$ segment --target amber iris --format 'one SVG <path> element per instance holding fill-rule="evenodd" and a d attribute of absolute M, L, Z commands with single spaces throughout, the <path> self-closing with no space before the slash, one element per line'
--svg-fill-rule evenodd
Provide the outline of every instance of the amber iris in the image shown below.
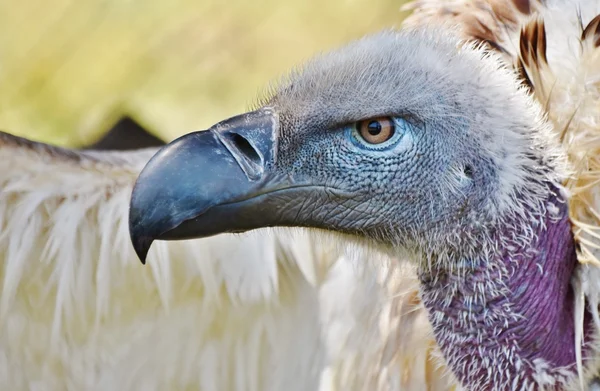
<path fill-rule="evenodd" d="M 392 117 L 379 117 L 365 120 L 357 122 L 357 129 L 361 137 L 367 142 L 371 144 L 380 144 L 390 139 L 394 135 L 395 127 Z"/>

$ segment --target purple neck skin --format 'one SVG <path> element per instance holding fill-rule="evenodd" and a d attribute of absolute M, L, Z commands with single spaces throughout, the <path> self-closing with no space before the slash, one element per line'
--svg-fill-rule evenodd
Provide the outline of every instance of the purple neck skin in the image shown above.
<path fill-rule="evenodd" d="M 468 270 L 422 270 L 420 274 L 423 301 L 428 310 L 436 339 L 450 368 L 464 386 L 474 390 L 501 390 L 540 389 L 540 382 L 548 379 L 557 383 L 544 389 L 562 389 L 565 382 L 577 381 L 576 368 L 574 313 L 574 294 L 570 282 L 577 260 L 566 204 L 553 198 L 547 202 L 558 208 L 558 214 L 546 219 L 546 227 L 531 227 L 538 235 L 527 245 L 498 245 L 499 251 L 496 259 L 473 262 Z M 589 317 L 586 313 L 586 327 L 584 341 L 589 343 Z M 584 347 L 583 354 L 585 361 L 586 351 Z"/>

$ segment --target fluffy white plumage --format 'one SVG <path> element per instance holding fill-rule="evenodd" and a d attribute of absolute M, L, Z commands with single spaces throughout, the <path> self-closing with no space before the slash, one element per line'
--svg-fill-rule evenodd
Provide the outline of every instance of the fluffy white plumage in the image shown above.
<path fill-rule="evenodd" d="M 154 151 L 76 154 L 4 136 L 0 136 L 0 253 L 3 261 L 0 342 L 0 388 L 15 390 L 35 389 L 44 390 L 171 390 L 197 388 L 204 390 L 344 390 L 418 388 L 427 377 L 440 382 L 436 368 L 427 359 L 433 347 L 428 323 L 415 294 L 417 285 L 411 269 L 339 238 L 330 239 L 308 231 L 264 230 L 242 235 L 224 235 L 201 240 L 181 242 L 158 242 L 151 252 L 147 267 L 140 265 L 128 239 L 127 212 L 131 189 L 138 173 Z"/>

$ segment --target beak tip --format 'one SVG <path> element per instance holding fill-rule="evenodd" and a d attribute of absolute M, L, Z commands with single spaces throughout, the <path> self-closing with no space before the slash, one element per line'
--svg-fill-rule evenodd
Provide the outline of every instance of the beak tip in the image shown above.
<path fill-rule="evenodd" d="M 132 241 L 135 252 L 142 264 L 145 265 L 146 263 L 147 255 L 151 246 L 153 239 L 144 235 L 143 237 L 132 238 Z"/>

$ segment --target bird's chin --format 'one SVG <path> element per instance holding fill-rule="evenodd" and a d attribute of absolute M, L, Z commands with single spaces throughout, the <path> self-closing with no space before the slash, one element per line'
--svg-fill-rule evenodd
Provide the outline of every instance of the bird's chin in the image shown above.
<path fill-rule="evenodd" d="M 186 218 L 173 228 L 167 230 L 154 239 L 161 240 L 180 240 L 206 237 L 224 233 L 240 233 L 255 229 L 278 226 L 299 227 L 326 228 L 328 223 L 319 217 L 320 213 L 316 213 L 315 208 L 309 207 L 317 205 L 323 206 L 322 194 L 344 194 L 324 186 L 308 185 L 298 185 L 266 192 L 238 201 L 225 203 L 216 205 L 190 218 Z M 299 218 L 300 214 L 306 217 Z"/>
<path fill-rule="evenodd" d="M 170 209 L 172 215 L 160 222 L 145 222 L 144 216 L 136 218 L 138 230 L 134 232 L 134 241 L 138 254 L 146 255 L 151 243 L 155 240 L 183 240 L 207 237 L 224 233 L 240 233 L 255 229 L 280 226 L 285 227 L 297 227 L 328 228 L 328 221 L 322 217 L 329 215 L 333 206 L 329 207 L 325 202 L 324 195 L 331 199 L 333 191 L 322 186 L 310 185 L 303 185 L 269 191 L 249 197 L 238 201 L 226 202 L 213 205 L 204 210 L 198 211 L 194 209 L 184 210 L 177 210 L 178 205 Z M 143 229 L 150 225 L 156 234 L 150 235 Z M 208 204 L 210 201 L 198 199 L 194 205 Z M 152 219 L 152 215 L 147 216 Z"/>

